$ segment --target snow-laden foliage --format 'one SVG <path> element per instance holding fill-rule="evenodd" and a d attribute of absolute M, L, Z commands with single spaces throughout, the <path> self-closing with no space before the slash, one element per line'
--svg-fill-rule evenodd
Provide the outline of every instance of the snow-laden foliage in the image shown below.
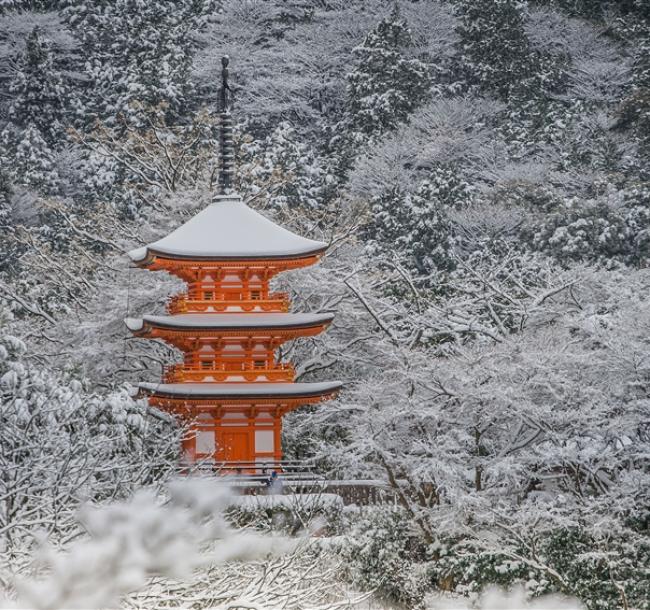
<path fill-rule="evenodd" d="M 12 123 L 21 128 L 36 128 L 50 145 L 57 144 L 64 135 L 63 127 L 65 122 L 64 116 L 68 95 L 60 74 L 54 66 L 50 46 L 38 28 L 34 28 L 26 41 L 26 47 L 16 72 L 9 86 L 12 101 L 9 106 L 9 117 Z"/>
<path fill-rule="evenodd" d="M 370 201 L 369 221 L 364 231 L 370 256 L 385 257 L 389 263 L 404 262 L 407 269 L 416 276 L 418 283 L 425 281 L 436 271 L 447 271 L 454 268 L 453 254 L 456 238 L 448 212 L 455 207 L 461 208 L 467 205 L 471 197 L 471 189 L 453 170 L 439 166 L 419 185 L 414 193 L 408 193 L 398 186 L 392 188 L 389 192 L 375 197 Z"/>
<path fill-rule="evenodd" d="M 3 330 L 9 318 L 4 312 L 0 340 L 0 443 L 1 447 L 0 508 L 1 551 L 5 570 L 25 563 L 25 551 L 35 544 L 43 533 L 50 536 L 55 544 L 65 543 L 79 534 L 74 515 L 83 500 L 101 501 L 126 496 L 139 486 L 165 476 L 173 465 L 176 438 L 171 423 L 151 417 L 142 401 L 135 402 L 126 388 L 117 389 L 105 395 L 86 390 L 83 381 L 72 375 L 61 375 L 28 362 L 26 343 Z"/>
<path fill-rule="evenodd" d="M 251 136 L 245 137 L 241 147 L 241 191 L 253 198 L 261 198 L 259 205 L 263 208 L 317 208 L 326 195 L 327 186 L 332 180 L 323 164 L 323 160 L 319 158 L 311 147 L 300 141 L 298 134 L 289 122 L 281 122 L 264 141 L 256 141 Z"/>
<path fill-rule="evenodd" d="M 0 158 L 6 161 L 9 168 L 8 173 L 15 185 L 24 186 L 44 195 L 57 193 L 60 185 L 60 177 L 52 160 L 54 153 L 37 127 L 31 124 L 24 128 L 14 128 L 6 129 L 0 136 L 0 140 L 4 153 Z"/>
<path fill-rule="evenodd" d="M 317 603 L 325 610 L 348 607 L 354 600 L 336 590 L 326 576 L 328 569 L 322 569 L 318 579 L 309 580 L 309 565 L 320 564 L 324 559 L 318 549 L 294 540 L 232 528 L 224 516 L 234 497 L 224 484 L 207 479 L 188 478 L 171 481 L 161 495 L 150 489 L 141 489 L 128 501 L 100 505 L 87 503 L 80 511 L 78 517 L 86 534 L 71 544 L 63 553 L 44 543 L 38 551 L 35 573 L 29 578 L 14 578 L 12 584 L 14 600 L 0 600 L 2 608 L 74 608 L 97 609 L 118 606 L 128 594 L 127 607 L 148 607 L 162 599 L 166 588 L 178 603 L 185 598 L 210 604 L 215 609 L 263 607 L 271 609 Z M 191 583 L 184 591 L 179 581 Z"/>
<path fill-rule="evenodd" d="M 411 607 L 422 605 L 426 589 L 425 576 L 422 566 L 422 547 L 417 541 L 404 511 L 389 506 L 378 509 L 370 519 L 361 518 L 345 540 L 341 547 L 341 554 L 345 557 L 350 573 L 348 577 L 358 586 L 374 590 L 377 596 L 393 602 L 401 603 Z"/>
<path fill-rule="evenodd" d="M 646 185 L 623 191 L 614 192 L 596 200 L 579 203 L 574 197 L 563 203 L 556 209 L 551 211 L 534 230 L 533 242 L 536 246 L 553 253 L 559 261 L 565 263 L 572 260 L 591 260 L 606 266 L 622 263 L 634 265 L 645 265 L 649 259 L 650 251 L 650 191 Z"/>
<path fill-rule="evenodd" d="M 583 610 L 583 606 L 575 600 L 568 599 L 562 596 L 546 596 L 538 600 L 530 601 L 524 589 L 519 587 L 507 592 L 495 587 L 491 587 L 473 604 L 468 604 L 459 600 L 444 599 L 438 602 L 434 600 L 431 606 L 431 610 L 556 610 Z"/>
<path fill-rule="evenodd" d="M 164 104 L 166 112 L 176 116 L 188 106 L 188 98 L 191 88 L 189 77 L 193 46 L 192 31 L 200 26 L 203 9 L 210 4 L 195 0 L 185 0 L 170 2 L 142 2 L 135 0 L 104 1 L 70 0 L 65 2 L 63 14 L 70 29 L 80 42 L 84 61 L 84 71 L 90 81 L 82 102 L 86 108 L 81 119 L 97 117 L 114 123 L 120 116 L 131 118 L 138 116 L 132 104 L 138 102 L 153 106 Z"/>

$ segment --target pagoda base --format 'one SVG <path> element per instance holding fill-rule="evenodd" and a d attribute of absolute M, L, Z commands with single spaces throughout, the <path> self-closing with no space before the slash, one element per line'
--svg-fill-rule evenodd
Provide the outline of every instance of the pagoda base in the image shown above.
<path fill-rule="evenodd" d="M 282 409 L 277 405 L 264 407 L 250 404 L 228 406 L 204 405 L 201 411 L 188 407 L 181 416 L 187 427 L 182 446 L 184 464 L 189 465 L 196 464 L 223 474 L 257 473 L 272 463 L 277 464 L 282 458 L 281 436 L 282 432 Z M 179 415 L 178 409 L 174 409 L 175 414 Z"/>
<path fill-rule="evenodd" d="M 149 396 L 149 404 L 174 415 L 184 421 L 187 432 L 183 442 L 183 461 L 187 464 L 214 465 L 214 470 L 218 470 L 218 464 L 229 464 L 228 468 L 224 468 L 224 474 L 233 474 L 232 464 L 246 464 L 237 473 L 259 473 L 263 466 L 259 468 L 254 465 L 282 460 L 281 437 L 282 417 L 286 413 L 304 405 L 322 402 L 336 394 L 341 386 L 339 382 L 321 383 L 217 383 L 139 384 L 139 395 Z"/>

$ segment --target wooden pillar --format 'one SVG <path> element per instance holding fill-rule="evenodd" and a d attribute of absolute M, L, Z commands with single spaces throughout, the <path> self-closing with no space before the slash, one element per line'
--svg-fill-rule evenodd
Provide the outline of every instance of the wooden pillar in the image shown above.
<path fill-rule="evenodd" d="M 276 410 L 273 416 L 274 447 L 274 458 L 277 462 L 281 461 L 283 456 L 282 452 L 281 441 L 282 421 L 282 417 L 279 409 Z"/>

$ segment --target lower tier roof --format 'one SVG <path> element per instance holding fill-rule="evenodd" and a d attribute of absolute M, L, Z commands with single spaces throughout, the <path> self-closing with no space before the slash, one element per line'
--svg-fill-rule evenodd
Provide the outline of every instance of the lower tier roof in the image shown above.
<path fill-rule="evenodd" d="M 142 393 L 161 397 L 201 399 L 234 399 L 271 397 L 280 399 L 284 398 L 293 399 L 303 397 L 312 397 L 332 394 L 340 390 L 343 384 L 337 381 L 331 382 L 303 383 L 186 383 L 165 384 L 161 383 L 139 383 L 138 387 Z"/>
<path fill-rule="evenodd" d="M 141 318 L 126 318 L 125 323 L 131 332 L 139 332 L 147 325 L 162 328 L 216 330 L 262 329 L 283 329 L 306 328 L 328 324 L 333 320 L 335 314 L 281 313 L 195 313 L 164 316 L 145 315 Z"/>

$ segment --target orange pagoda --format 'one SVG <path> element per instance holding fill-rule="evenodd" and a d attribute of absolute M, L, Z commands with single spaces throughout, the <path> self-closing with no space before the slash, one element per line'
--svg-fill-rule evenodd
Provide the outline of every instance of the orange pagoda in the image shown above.
<path fill-rule="evenodd" d="M 210 205 L 166 237 L 128 253 L 131 260 L 138 267 L 169 272 L 187 283 L 187 291 L 172 298 L 168 304 L 168 315 L 126 319 L 127 328 L 137 337 L 162 339 L 184 352 L 183 363 L 169 366 L 161 383 L 139 383 L 139 394 L 148 396 L 150 404 L 184 419 L 189 431 L 183 441 L 184 461 L 189 464 L 202 460 L 229 469 L 252 472 L 262 464 L 278 468 L 282 458 L 281 433 L 282 415 L 303 405 L 316 403 L 333 397 L 342 385 L 338 382 L 296 383 L 293 365 L 277 361 L 275 350 L 287 340 L 319 334 L 331 323 L 333 313 L 290 313 L 287 294 L 270 292 L 270 281 L 276 274 L 316 263 L 327 248 L 326 244 L 299 236 L 275 224 L 247 206 L 231 188 L 234 172 L 232 121 L 229 108 L 228 59 L 224 57 L 220 100 L 221 140 L 219 191 Z"/>

